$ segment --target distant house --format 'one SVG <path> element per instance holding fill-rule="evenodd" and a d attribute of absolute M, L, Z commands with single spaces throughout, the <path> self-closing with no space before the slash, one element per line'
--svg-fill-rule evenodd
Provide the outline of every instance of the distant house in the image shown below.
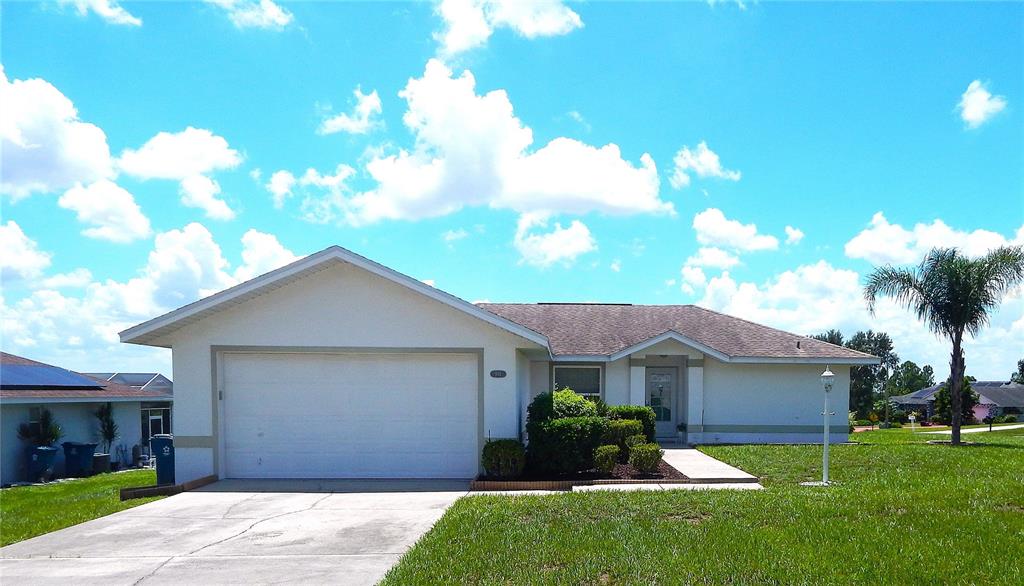
<path fill-rule="evenodd" d="M 173 396 L 173 384 L 170 379 L 159 373 L 119 372 L 115 373 L 83 373 L 88 376 L 112 383 L 124 385 L 169 396 Z M 143 445 L 147 444 L 152 435 L 171 433 L 171 410 L 172 402 L 168 400 L 146 402 L 141 405 L 141 424 Z"/>
<path fill-rule="evenodd" d="M 159 431 L 169 431 L 170 419 L 169 412 L 164 426 L 163 413 L 167 413 L 173 397 L 169 380 L 161 375 L 150 376 L 150 384 L 135 385 L 115 382 L 115 373 L 110 373 L 111 380 L 93 377 L 0 351 L 0 485 L 25 480 L 25 444 L 16 436 L 20 424 L 37 422 L 44 408 L 50 410 L 64 434 L 60 441 L 98 442 L 98 423 L 94 415 L 100 405 L 110 401 L 120 434 L 112 449 L 114 460 L 130 465 L 131 450 L 134 445 L 147 445 L 148 431 L 154 427 L 143 413 L 152 409 L 158 410 L 160 417 Z M 58 475 L 63 469 L 63 454 L 59 452 L 56 467 Z"/>
<path fill-rule="evenodd" d="M 975 381 L 970 383 L 972 388 L 979 396 L 979 401 L 974 410 L 975 420 L 982 421 L 985 417 L 1009 414 L 1021 414 L 1024 410 L 1024 385 L 1002 381 Z M 919 411 L 927 417 L 934 415 L 934 406 L 935 396 L 945 382 L 910 393 L 890 398 L 905 411 Z"/>

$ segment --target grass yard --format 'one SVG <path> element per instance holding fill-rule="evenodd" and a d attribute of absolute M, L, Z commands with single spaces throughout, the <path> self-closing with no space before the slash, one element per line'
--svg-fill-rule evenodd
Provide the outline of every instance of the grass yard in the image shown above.
<path fill-rule="evenodd" d="M 766 491 L 571 493 L 548 496 L 478 496 L 460 499 L 387 576 L 385 584 L 447 583 L 554 584 L 676 584 L 680 583 L 739 584 L 831 584 L 1024 583 L 1024 430 L 972 434 L 965 439 L 982 445 L 955 448 L 923 443 L 943 436 L 912 434 L 908 428 L 858 433 L 852 437 L 857 443 L 832 448 L 832 478 L 841 484 L 825 488 L 799 487 L 801 481 L 821 478 L 821 446 L 716 446 L 703 451 L 763 478 Z"/>
<path fill-rule="evenodd" d="M 100 517 L 162 498 L 157 497 L 119 501 L 119 489 L 128 487 L 152 485 L 156 483 L 155 470 L 133 470 L 124 472 L 98 475 L 90 478 L 70 480 L 43 485 L 7 488 L 0 490 L 0 545 L 6 545 Z"/>

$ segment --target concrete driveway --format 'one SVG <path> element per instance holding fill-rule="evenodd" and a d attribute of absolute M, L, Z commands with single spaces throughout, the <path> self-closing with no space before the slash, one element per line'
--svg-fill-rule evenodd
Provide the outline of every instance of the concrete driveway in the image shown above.
<path fill-rule="evenodd" d="M 175 496 L 15 544 L 0 549 L 0 578 L 7 584 L 213 584 L 324 583 L 375 584 L 419 537 L 431 528 L 453 502 L 468 492 L 468 482 L 416 481 L 222 481 L 205 488 Z"/>

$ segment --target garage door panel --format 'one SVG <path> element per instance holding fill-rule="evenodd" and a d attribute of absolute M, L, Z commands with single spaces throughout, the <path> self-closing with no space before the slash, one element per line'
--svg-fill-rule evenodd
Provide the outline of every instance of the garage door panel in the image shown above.
<path fill-rule="evenodd" d="M 478 462 L 478 357 L 474 354 L 331 354 L 225 354 L 223 371 L 225 392 L 224 419 L 225 471 L 228 477 L 298 478 L 303 477 L 470 477 L 476 474 Z"/>

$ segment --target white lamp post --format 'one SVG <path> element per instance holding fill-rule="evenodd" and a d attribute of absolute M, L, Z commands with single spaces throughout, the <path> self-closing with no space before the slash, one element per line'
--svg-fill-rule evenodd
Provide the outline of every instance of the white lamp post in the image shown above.
<path fill-rule="evenodd" d="M 820 376 L 821 383 L 824 391 L 824 409 L 823 414 L 824 418 L 823 431 L 823 473 L 821 483 L 813 482 L 801 483 L 807 485 L 817 485 L 826 486 L 830 484 L 829 478 L 830 418 L 832 414 L 829 409 L 829 397 L 832 389 L 835 376 L 831 371 L 828 365 L 825 370 Z"/>

